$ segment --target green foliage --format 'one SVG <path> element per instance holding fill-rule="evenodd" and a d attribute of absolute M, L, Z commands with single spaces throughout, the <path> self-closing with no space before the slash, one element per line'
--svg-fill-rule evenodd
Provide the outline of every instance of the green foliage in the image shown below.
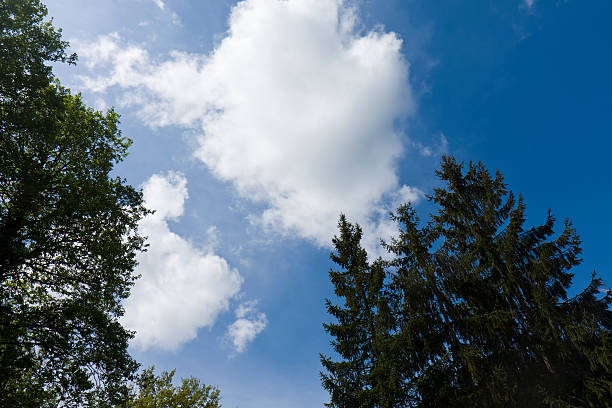
<path fill-rule="evenodd" d="M 183 379 L 180 386 L 174 386 L 172 382 L 175 371 L 168 372 L 164 372 L 159 376 L 154 375 L 154 368 L 145 369 L 138 378 L 135 385 L 131 390 L 129 401 L 118 406 L 118 408 L 220 408 L 220 392 L 218 388 L 201 384 L 198 380 L 192 377 Z"/>
<path fill-rule="evenodd" d="M 132 334 L 124 330 L 117 320 L 123 313 L 120 301 L 127 296 L 134 279 L 135 255 L 143 246 L 143 239 L 137 233 L 137 222 L 146 212 L 139 192 L 111 173 L 114 165 L 125 157 L 130 141 L 121 136 L 118 126 L 118 115 L 112 110 L 104 114 L 85 107 L 79 96 L 72 95 L 53 78 L 50 63 L 61 61 L 73 63 L 76 56 L 67 56 L 60 32 L 45 21 L 46 9 L 38 0 L 0 0 L 0 406 L 28 407 L 93 405 L 102 400 L 101 406 L 115 404 L 125 398 L 126 384 L 138 367 L 127 353 L 127 344 Z"/>
<path fill-rule="evenodd" d="M 67 43 L 61 40 L 61 30 L 56 30 L 51 23 L 44 20 L 48 10 L 37 0 L 0 0 L 0 96 L 4 102 L 26 106 L 31 98 L 35 97 L 39 90 L 47 86 L 52 75 L 52 70 L 49 62 L 60 62 L 75 63 L 76 55 L 67 55 L 66 51 Z"/>
<path fill-rule="evenodd" d="M 359 246 L 362 235 L 361 227 L 351 225 L 342 215 L 339 222 L 340 236 L 333 239 L 337 253 L 332 253 L 331 258 L 343 270 L 330 272 L 330 277 L 335 289 L 336 295 L 345 299 L 344 307 L 332 304 L 328 299 L 326 303 L 328 312 L 337 319 L 338 323 L 324 324 L 326 331 L 336 338 L 331 342 L 336 351 L 346 359 L 337 362 L 328 357 L 322 355 L 321 360 L 329 375 L 323 374 L 323 386 L 332 393 L 332 403 L 328 406 L 352 408 L 376 406 L 384 404 L 391 406 L 400 402 L 402 393 L 396 372 L 388 364 L 394 357 L 388 334 L 392 327 L 392 318 L 385 300 L 384 285 L 385 273 L 383 262 L 379 260 L 370 265 L 367 259 L 367 252 Z"/>
<path fill-rule="evenodd" d="M 499 172 L 493 178 L 481 163 L 469 165 L 466 174 L 454 158 L 444 158 L 439 176 L 446 187 L 436 189 L 430 198 L 439 209 L 426 224 L 421 223 L 410 205 L 401 206 L 392 217 L 399 227 L 399 237 L 385 245 L 392 259 L 368 262 L 365 250 L 360 246 L 361 230 L 341 217 L 339 224 L 340 236 L 334 239 L 335 251 L 331 257 L 341 270 L 329 272 L 336 294 L 344 303 L 337 305 L 327 301 L 328 312 L 338 321 L 323 326 L 333 337 L 332 345 L 340 357 L 340 362 L 322 355 L 323 385 L 331 393 L 331 407 L 609 407 L 612 394 L 612 294 L 602 288 L 601 280 L 593 276 L 591 284 L 573 299 L 566 295 L 574 275 L 569 271 L 580 262 L 580 240 L 570 222 L 566 221 L 562 232 L 554 238 L 554 218 L 550 213 L 544 225 L 525 229 L 525 204 L 508 190 Z"/>

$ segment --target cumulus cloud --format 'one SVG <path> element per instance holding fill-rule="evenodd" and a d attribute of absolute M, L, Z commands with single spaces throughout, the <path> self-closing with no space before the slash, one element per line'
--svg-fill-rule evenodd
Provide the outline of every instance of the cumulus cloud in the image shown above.
<path fill-rule="evenodd" d="M 178 172 L 165 175 L 153 175 L 143 186 L 145 205 L 156 212 L 145 217 L 140 224 L 142 234 L 148 236 L 149 250 L 138 257 L 139 264 L 136 271 L 141 277 L 133 287 L 131 295 L 124 303 L 125 313 L 121 321 L 124 326 L 135 331 L 134 345 L 142 349 L 153 347 L 169 350 L 173 350 L 196 337 L 199 328 L 212 326 L 220 312 L 228 308 L 230 299 L 238 293 L 243 281 L 237 270 L 231 268 L 224 259 L 204 249 L 196 247 L 188 241 L 170 230 L 167 220 L 178 220 L 183 214 L 185 201 L 188 197 L 185 177 Z"/>
<path fill-rule="evenodd" d="M 201 134 L 196 155 L 219 179 L 231 182 L 242 197 L 266 204 L 268 208 L 251 219 L 266 229 L 310 239 L 320 245 L 329 245 L 340 212 L 363 225 L 366 235 L 383 229 L 379 208 L 392 209 L 384 205 L 409 187 L 400 185 L 395 164 L 403 154 L 404 144 L 396 123 L 413 111 L 412 91 L 408 81 L 409 65 L 401 53 L 402 41 L 396 34 L 379 29 L 364 31 L 359 29 L 356 11 L 339 0 L 244 0 L 232 7 L 227 35 L 209 55 L 174 52 L 165 58 L 153 57 L 142 47 L 124 44 L 114 33 L 82 48 L 80 56 L 104 75 L 83 77 L 85 86 L 100 93 L 113 86 L 124 90 L 119 103 L 136 107 L 145 121 L 152 126 L 179 125 L 197 129 Z"/>
<path fill-rule="evenodd" d="M 235 353 L 241 353 L 245 351 L 248 344 L 252 342 L 258 334 L 264 330 L 267 324 L 267 318 L 264 312 L 258 312 L 256 306 L 258 302 L 251 301 L 240 304 L 237 308 L 235 313 L 237 319 L 228 327 L 227 336 L 231 342 L 234 349 Z"/>

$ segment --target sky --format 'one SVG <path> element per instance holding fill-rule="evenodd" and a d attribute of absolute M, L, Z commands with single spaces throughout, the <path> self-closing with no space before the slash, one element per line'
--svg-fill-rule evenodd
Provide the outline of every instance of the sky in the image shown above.
<path fill-rule="evenodd" d="M 137 333 L 129 350 L 143 366 L 155 365 L 158 370 L 176 369 L 178 377 L 194 376 L 221 389 L 225 408 L 321 407 L 329 398 L 320 385 L 319 353 L 332 353 L 321 323 L 329 321 L 323 301 L 333 293 L 329 277 L 331 241 L 340 212 L 364 228 L 364 244 L 372 256 L 384 255 L 377 245 L 378 238 L 393 235 L 394 227 L 385 214 L 403 202 L 412 202 L 423 220 L 433 208 L 425 198 L 439 183 L 434 174 L 444 153 L 463 161 L 480 160 L 491 170 L 499 169 L 512 190 L 525 198 L 528 226 L 545 222 L 548 208 L 562 221 L 570 217 L 583 241 L 583 264 L 576 268 L 572 294 L 585 286 L 594 270 L 612 285 L 611 229 L 612 225 L 612 139 L 612 54 L 610 50 L 612 3 L 606 1 L 548 0 L 469 1 L 375 0 L 45 0 L 49 13 L 80 59 L 76 67 L 56 66 L 56 76 L 95 109 L 115 108 L 121 115 L 121 131 L 134 141 L 130 155 L 114 171 L 142 190 L 147 206 L 157 211 L 140 222 L 140 230 L 149 237 L 149 251 L 139 256 L 139 279 L 124 305 L 127 312 L 120 322 Z"/>

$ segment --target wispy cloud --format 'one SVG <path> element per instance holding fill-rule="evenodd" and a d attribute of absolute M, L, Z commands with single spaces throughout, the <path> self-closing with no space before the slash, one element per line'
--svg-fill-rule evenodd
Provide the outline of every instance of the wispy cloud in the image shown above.
<path fill-rule="evenodd" d="M 440 142 L 436 145 L 432 146 L 428 145 L 424 145 L 423 143 L 417 141 L 413 141 L 412 144 L 413 147 L 418 150 L 421 155 L 427 157 L 438 157 L 447 153 L 448 153 L 448 140 L 444 134 L 440 134 Z"/>
<path fill-rule="evenodd" d="M 166 9 L 165 3 L 161 0 L 152 0 L 161 10 L 165 11 Z"/>
<path fill-rule="evenodd" d="M 242 197 L 268 205 L 264 212 L 253 215 L 252 220 L 266 229 L 310 239 L 320 245 L 329 245 L 340 211 L 361 224 L 375 247 L 377 231 L 383 231 L 379 209 L 407 188 L 399 183 L 395 163 L 404 152 L 404 143 L 395 123 L 413 111 L 414 104 L 408 79 L 409 65 L 401 53 L 402 42 L 397 35 L 380 29 L 364 32 L 356 28 L 357 12 L 339 0 L 245 0 L 232 8 L 227 35 L 209 56 L 174 52 L 164 60 L 150 57 L 144 48 L 125 44 L 115 35 L 104 37 L 84 48 L 80 56 L 105 74 L 84 77 L 86 87 L 101 92 L 113 86 L 125 89 L 121 102 L 138 108 L 144 120 L 153 126 L 180 125 L 200 130 L 199 148 L 195 154 L 219 179 L 231 182 Z"/>
<path fill-rule="evenodd" d="M 163 0 L 152 0 L 159 9 L 165 12 L 169 13 L 172 19 L 172 22 L 177 25 L 180 25 L 180 19 L 177 14 L 170 10 L 166 5 Z"/>
<path fill-rule="evenodd" d="M 248 344 L 252 342 L 258 334 L 262 332 L 267 325 L 267 318 L 264 312 L 258 312 L 256 306 L 258 302 L 251 301 L 240 304 L 235 311 L 236 319 L 228 328 L 226 335 L 231 342 L 235 353 L 241 353 L 245 351 Z"/>
<path fill-rule="evenodd" d="M 140 231 L 148 238 L 149 250 L 139 255 L 136 273 L 142 275 L 133 288 L 131 295 L 124 303 L 126 312 L 121 321 L 124 326 L 137 332 L 133 344 L 143 350 L 152 347 L 172 350 L 196 337 L 198 328 L 212 325 L 220 312 L 228 308 L 230 299 L 238 293 L 243 281 L 237 270 L 231 268 L 224 259 L 210 252 L 210 249 L 200 248 L 170 230 L 167 220 L 178 220 L 183 214 L 185 201 L 188 197 L 185 177 L 179 173 L 171 173 L 164 175 L 154 175 L 143 186 L 145 205 L 157 212 L 144 218 L 140 224 Z"/>

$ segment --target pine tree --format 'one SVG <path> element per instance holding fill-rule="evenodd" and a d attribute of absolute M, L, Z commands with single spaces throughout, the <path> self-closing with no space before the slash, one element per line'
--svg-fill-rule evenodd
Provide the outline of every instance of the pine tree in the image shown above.
<path fill-rule="evenodd" d="M 379 339 L 379 345 L 364 347 L 360 355 L 342 346 L 366 344 L 359 335 L 367 326 L 353 316 L 362 316 L 363 295 L 334 272 L 330 274 L 338 296 L 346 300 L 346 307 L 329 310 L 339 323 L 326 326 L 335 340 L 332 344 L 343 360 L 332 365 L 353 367 L 350 378 L 367 379 L 365 383 L 352 383 L 346 388 L 344 373 L 330 370 L 330 364 L 323 364 L 335 377 L 334 387 L 324 384 L 332 393 L 331 406 L 408 407 L 607 407 L 612 399 L 612 294 L 603 290 L 601 280 L 593 276 L 591 284 L 573 299 L 567 295 L 573 276 L 571 269 L 580 263 L 580 240 L 569 220 L 555 238 L 555 218 L 549 213 L 544 225 L 525 229 L 525 204 L 508 189 L 499 173 L 492 177 L 481 163 L 470 163 L 467 172 L 452 158 L 444 158 L 439 175 L 446 187 L 436 189 L 430 198 L 439 209 L 426 224 L 421 223 L 411 205 L 401 206 L 393 216 L 400 228 L 398 238 L 385 245 L 392 256 L 391 261 L 376 260 L 371 267 L 355 235 L 343 231 L 361 231 L 341 218 L 341 237 L 333 241 L 340 257 L 331 258 L 345 270 L 339 274 L 353 275 L 354 268 L 344 260 L 359 257 L 359 271 L 369 271 L 376 263 L 383 271 L 376 310 L 386 310 L 388 325 L 377 325 L 374 338 Z M 391 372 L 397 394 L 391 402 L 378 394 L 366 401 L 358 396 L 372 384 L 387 380 L 386 374 Z M 395 357 L 378 364 L 376 350 L 385 350 Z M 357 405 L 344 398 L 345 394 L 355 399 Z M 373 361 L 377 364 L 356 364 L 360 361 Z"/>

